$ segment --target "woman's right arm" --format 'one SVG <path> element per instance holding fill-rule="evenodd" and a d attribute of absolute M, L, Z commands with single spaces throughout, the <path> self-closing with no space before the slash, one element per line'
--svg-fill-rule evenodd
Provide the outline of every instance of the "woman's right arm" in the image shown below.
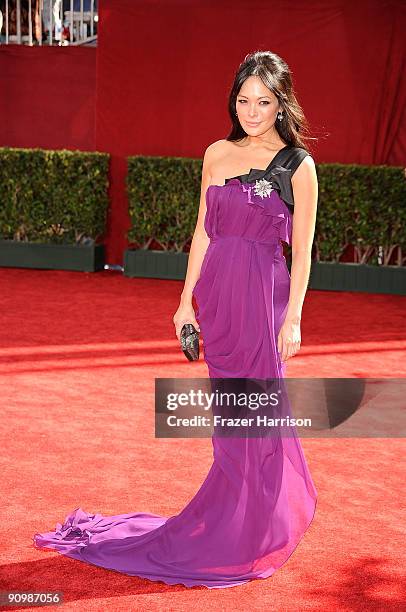
<path fill-rule="evenodd" d="M 199 326 L 195 318 L 195 313 L 192 303 L 192 292 L 195 285 L 200 276 L 200 272 L 204 257 L 210 242 L 204 227 L 204 223 L 206 211 L 206 191 L 211 182 L 210 167 L 212 152 L 211 144 L 206 150 L 203 160 L 201 186 L 201 194 L 197 220 L 192 240 L 189 254 L 187 270 L 179 306 L 173 318 L 173 322 L 175 326 L 176 337 L 180 340 L 180 331 L 185 323 L 192 323 L 199 332 Z"/>

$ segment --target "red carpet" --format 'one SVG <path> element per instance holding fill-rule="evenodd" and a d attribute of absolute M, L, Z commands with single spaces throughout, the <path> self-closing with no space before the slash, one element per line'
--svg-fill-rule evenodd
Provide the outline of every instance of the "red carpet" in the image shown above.
<path fill-rule="evenodd" d="M 285 566 L 268 579 L 229 589 L 210 591 L 202 587 L 169 586 L 119 574 L 33 548 L 30 537 L 37 531 L 49 531 L 75 507 L 107 515 L 135 511 L 148 511 L 168 516 L 178 513 L 196 492 L 212 464 L 211 439 L 176 440 L 154 439 L 154 377 L 208 376 L 204 362 L 188 363 L 178 346 L 172 322 L 182 286 L 182 282 L 127 278 L 109 271 L 94 274 L 32 270 L 4 269 L 0 271 L 1 327 L 1 473 L 1 590 L 64 591 L 64 610 L 113 611 L 271 610 L 276 612 L 314 610 L 398 610 L 402 607 L 401 576 L 405 565 L 400 500 L 405 483 L 401 466 L 405 445 L 402 439 L 303 439 L 303 446 L 319 495 L 316 517 L 305 537 Z M 325 377 L 404 377 L 406 368 L 405 299 L 397 296 L 308 291 L 303 314 L 301 353 L 289 361 L 288 376 Z"/>

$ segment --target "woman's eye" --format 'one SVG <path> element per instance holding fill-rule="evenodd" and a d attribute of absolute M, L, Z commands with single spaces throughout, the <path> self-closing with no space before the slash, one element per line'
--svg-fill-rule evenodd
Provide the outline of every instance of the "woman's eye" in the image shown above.
<path fill-rule="evenodd" d="M 269 103 L 269 101 L 268 101 L 264 100 L 266 101 L 261 101 L 260 104 L 264 103 L 262 104 L 268 105 Z M 247 101 L 245 100 L 238 100 L 239 103 L 244 103 Z"/>

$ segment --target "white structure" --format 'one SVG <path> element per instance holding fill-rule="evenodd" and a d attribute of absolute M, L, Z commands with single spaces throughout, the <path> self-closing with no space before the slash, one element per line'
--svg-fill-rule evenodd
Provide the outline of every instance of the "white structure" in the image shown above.
<path fill-rule="evenodd" d="M 4 0 L 4 7 L 3 14 L 0 10 L 0 44 L 54 45 L 81 45 L 96 44 L 97 38 L 97 25 L 98 21 L 97 0 L 40 0 L 38 12 L 32 7 L 37 3 L 28 2 L 28 11 L 22 7 L 22 0 Z"/>

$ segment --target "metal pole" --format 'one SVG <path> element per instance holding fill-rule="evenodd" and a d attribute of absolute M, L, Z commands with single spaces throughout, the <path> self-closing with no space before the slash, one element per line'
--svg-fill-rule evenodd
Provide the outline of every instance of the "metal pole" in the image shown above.
<path fill-rule="evenodd" d="M 90 36 L 93 36 L 94 34 L 94 0 L 91 0 L 91 12 L 90 31 Z"/>
<path fill-rule="evenodd" d="M 16 0 L 16 25 L 17 43 L 21 45 L 21 2 L 20 0 Z"/>
<path fill-rule="evenodd" d="M 49 41 L 49 45 L 52 45 L 53 43 L 53 0 L 47 0 L 49 1 L 50 17 L 49 27 L 50 31 Z"/>
<path fill-rule="evenodd" d="M 62 38 L 62 34 L 64 22 L 63 7 L 63 0 L 60 0 L 60 23 L 61 21 L 60 28 L 60 40 L 59 45 L 62 45 L 63 43 Z"/>
<path fill-rule="evenodd" d="M 29 45 L 32 46 L 33 44 L 33 40 L 32 33 L 33 35 L 32 28 L 32 4 L 31 0 L 28 0 L 28 29 L 29 41 Z"/>
<path fill-rule="evenodd" d="M 6 24 L 5 28 L 6 36 L 6 44 L 9 44 L 9 7 L 8 0 L 6 0 Z"/>
<path fill-rule="evenodd" d="M 74 43 L 73 42 L 73 23 L 74 25 L 73 16 L 73 0 L 70 0 L 70 44 Z"/>
<path fill-rule="evenodd" d="M 39 33 L 39 40 L 38 42 L 39 46 L 42 46 L 42 4 L 43 0 L 39 0 L 38 6 L 39 16 L 39 25 L 38 29 Z"/>
<path fill-rule="evenodd" d="M 84 39 L 85 38 L 83 35 L 83 10 L 84 12 L 83 0 L 80 0 L 80 39 Z"/>

